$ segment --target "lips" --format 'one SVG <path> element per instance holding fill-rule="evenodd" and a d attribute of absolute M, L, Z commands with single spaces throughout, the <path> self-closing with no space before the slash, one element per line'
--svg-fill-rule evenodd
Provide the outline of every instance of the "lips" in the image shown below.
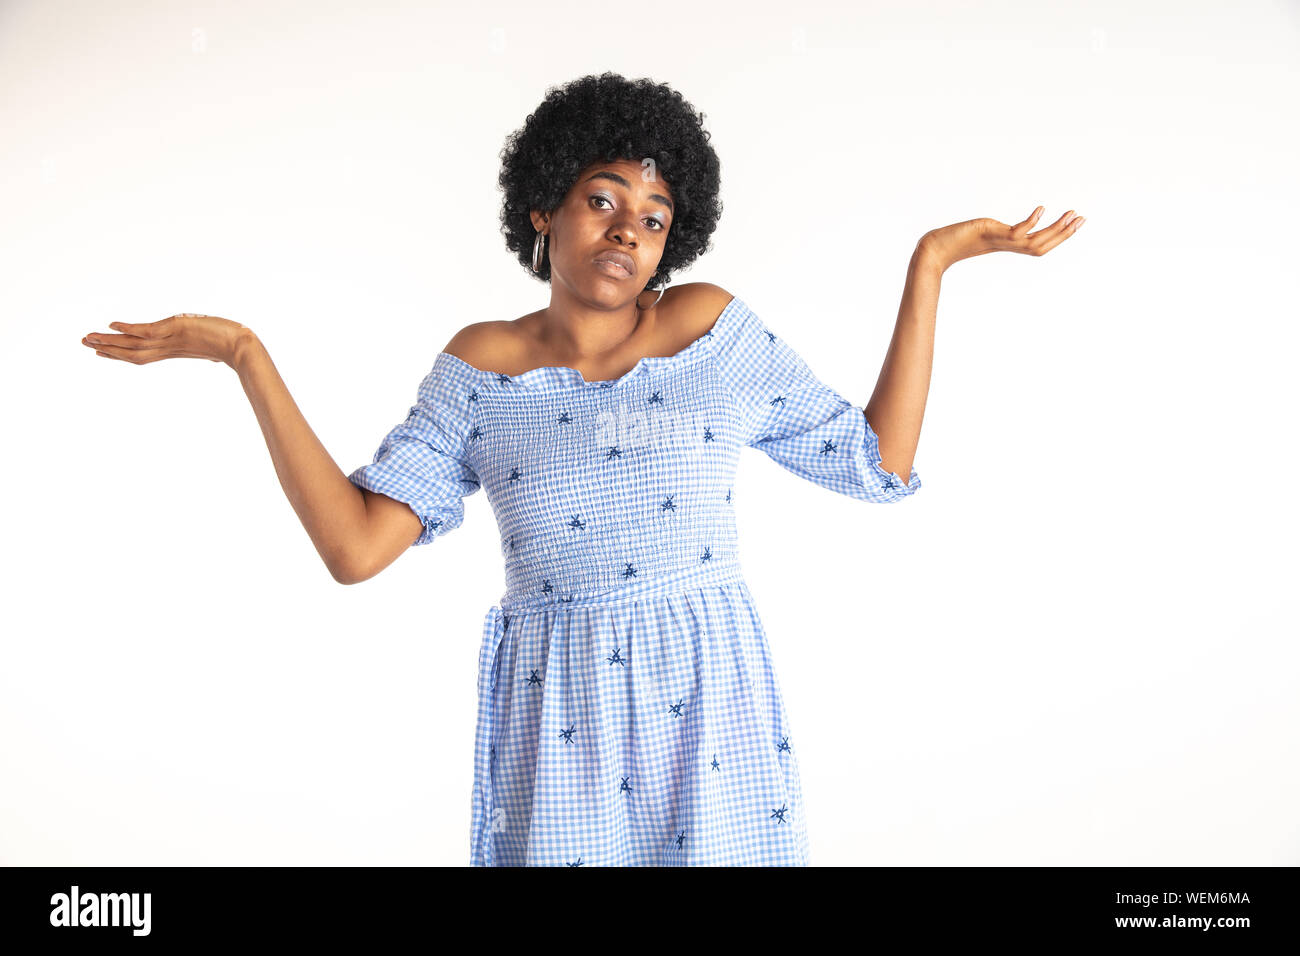
<path fill-rule="evenodd" d="M 622 252 L 610 250 L 600 254 L 595 258 L 594 262 L 611 262 L 622 267 L 630 275 L 634 274 L 636 270 L 635 263 L 631 256 Z"/>

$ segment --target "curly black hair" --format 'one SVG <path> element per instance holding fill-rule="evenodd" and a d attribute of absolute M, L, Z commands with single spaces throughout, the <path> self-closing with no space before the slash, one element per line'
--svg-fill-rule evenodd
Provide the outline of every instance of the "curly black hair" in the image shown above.
<path fill-rule="evenodd" d="M 500 155 L 502 162 L 498 183 L 504 193 L 500 219 L 507 246 L 531 275 L 549 283 L 551 276 L 549 256 L 545 256 L 540 273 L 532 270 L 532 253 L 536 232 L 529 213 L 534 209 L 551 211 L 561 203 L 582 170 L 596 162 L 652 159 L 674 194 L 673 218 L 659 265 L 646 287 L 657 288 L 671 281 L 672 273 L 689 265 L 711 247 L 709 241 L 721 215 L 719 158 L 709 142 L 710 133 L 703 128 L 703 115 L 667 84 L 657 84 L 646 78 L 631 80 L 613 72 L 584 76 L 548 90 L 544 100 L 518 130 L 508 136 Z"/>

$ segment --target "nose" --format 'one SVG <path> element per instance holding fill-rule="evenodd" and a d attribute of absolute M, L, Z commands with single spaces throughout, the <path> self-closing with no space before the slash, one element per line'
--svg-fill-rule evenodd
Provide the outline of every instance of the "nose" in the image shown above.
<path fill-rule="evenodd" d="M 636 232 L 634 226 L 629 222 L 620 222 L 612 225 L 608 233 L 609 237 L 620 244 L 631 249 L 636 247 Z"/>

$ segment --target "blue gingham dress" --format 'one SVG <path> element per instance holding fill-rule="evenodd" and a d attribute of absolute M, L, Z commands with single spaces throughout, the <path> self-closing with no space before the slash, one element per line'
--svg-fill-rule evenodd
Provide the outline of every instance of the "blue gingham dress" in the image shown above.
<path fill-rule="evenodd" d="M 589 382 L 572 367 L 540 367 L 515 376 L 480 370 L 445 352 L 438 354 L 405 421 L 389 431 L 371 463 L 348 476 L 357 486 L 408 503 L 425 525 L 416 545 L 427 544 L 462 524 L 464 498 L 483 487 L 496 515 L 507 591 L 485 616 L 479 660 L 474 780 L 471 801 L 472 866 L 808 865 L 809 854 L 795 730 L 787 716 L 765 633 L 738 561 L 733 489 L 740 448 L 752 445 L 801 478 L 868 503 L 898 501 L 921 488 L 914 468 L 907 482 L 885 470 L 864 411 L 818 380 L 802 359 L 739 298 L 733 298 L 710 330 L 674 357 L 646 357 L 616 380 Z"/>

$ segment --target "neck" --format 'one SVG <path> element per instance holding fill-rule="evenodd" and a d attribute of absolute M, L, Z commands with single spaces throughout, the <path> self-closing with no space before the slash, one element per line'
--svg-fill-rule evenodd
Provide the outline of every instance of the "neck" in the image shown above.
<path fill-rule="evenodd" d="M 650 314 L 639 310 L 635 300 L 621 305 L 604 306 L 573 298 L 564 290 L 553 287 L 551 301 L 547 308 L 540 312 L 538 337 L 542 346 L 551 354 L 561 356 L 567 364 L 600 358 L 618 349 L 643 332 L 650 322 Z"/>

